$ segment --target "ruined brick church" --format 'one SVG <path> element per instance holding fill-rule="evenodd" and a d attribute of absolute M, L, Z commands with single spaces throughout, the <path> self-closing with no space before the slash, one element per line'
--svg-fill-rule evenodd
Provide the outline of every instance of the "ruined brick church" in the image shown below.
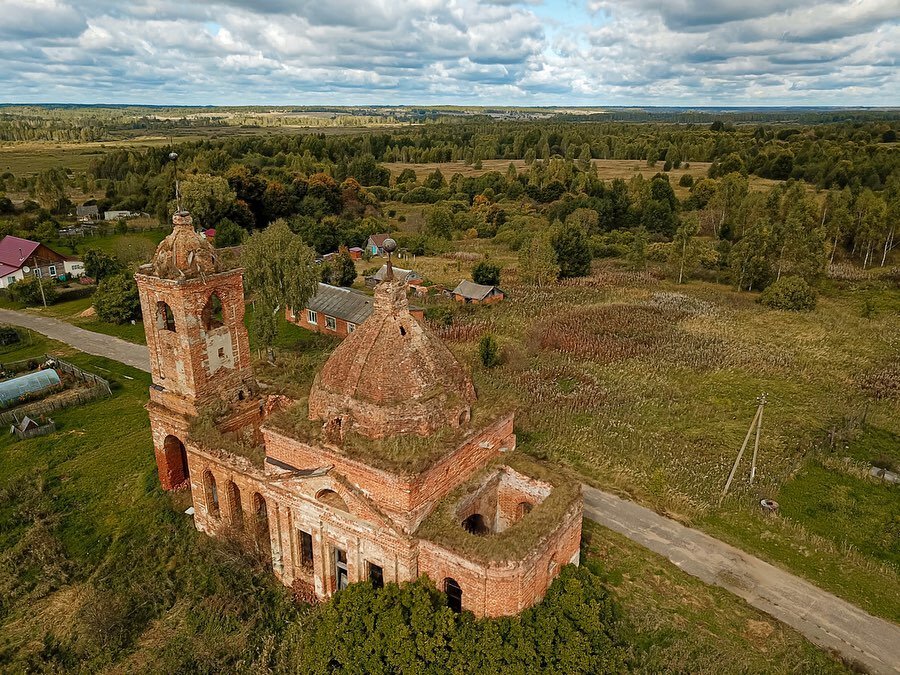
<path fill-rule="evenodd" d="M 339 345 L 316 376 L 307 399 L 294 401 L 262 393 L 253 373 L 244 316 L 242 269 L 228 269 L 205 238 L 195 232 L 189 213 L 175 214 L 173 232 L 160 244 L 152 261 L 136 273 L 152 368 L 149 413 L 160 480 L 167 491 L 186 485 L 191 491 L 196 528 L 213 536 L 254 535 L 279 579 L 306 600 L 324 599 L 353 582 L 368 581 L 377 586 L 429 576 L 456 610 L 470 610 L 477 616 L 512 615 L 540 600 L 563 565 L 578 562 L 583 503 L 578 485 L 516 451 L 512 412 L 479 400 L 471 377 L 445 345 L 409 314 L 406 282 L 390 274 L 376 287 L 373 314 Z M 198 421 L 215 410 L 215 427 L 220 436 L 256 446 L 258 454 L 231 452 L 236 443 L 216 445 L 196 432 Z"/>

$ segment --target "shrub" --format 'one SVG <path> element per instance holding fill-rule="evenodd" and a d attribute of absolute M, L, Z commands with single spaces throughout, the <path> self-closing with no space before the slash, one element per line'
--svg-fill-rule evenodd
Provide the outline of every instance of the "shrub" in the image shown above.
<path fill-rule="evenodd" d="M 551 586 L 542 602 L 515 617 L 477 620 L 468 612 L 456 614 L 447 606 L 445 597 L 427 579 L 401 585 L 389 584 L 379 591 L 365 583 L 353 584 L 317 610 L 311 621 L 300 623 L 278 656 L 280 661 L 294 665 L 296 672 L 393 672 L 526 673 L 549 672 L 566 674 L 620 672 L 625 666 L 625 653 L 618 627 L 619 611 L 597 575 L 585 567 L 566 566 Z"/>
<path fill-rule="evenodd" d="M 807 282 L 798 276 L 786 276 L 768 286 L 761 295 L 759 301 L 769 308 L 796 311 L 808 311 L 814 309 L 816 302 L 816 295 Z"/>
<path fill-rule="evenodd" d="M 19 332 L 16 328 L 9 326 L 0 326 L 0 346 L 7 346 L 21 342 L 21 336 Z"/>
<path fill-rule="evenodd" d="M 446 305 L 439 305 L 425 308 L 425 318 L 429 321 L 437 325 L 446 327 L 452 325 L 454 316 L 454 313 L 452 308 Z"/>
<path fill-rule="evenodd" d="M 495 338 L 490 335 L 484 335 L 479 342 L 479 357 L 482 364 L 485 368 L 491 368 L 499 364 L 500 360 L 500 353 L 498 344 Z"/>
<path fill-rule="evenodd" d="M 472 278 L 475 283 L 490 286 L 496 286 L 500 284 L 501 268 L 498 264 L 487 262 L 480 262 L 472 268 Z"/>
<path fill-rule="evenodd" d="M 105 279 L 100 283 L 94 296 L 93 305 L 99 318 L 110 323 L 121 324 L 140 317 L 140 303 L 137 286 L 133 278 L 126 274 L 119 274 Z"/>
<path fill-rule="evenodd" d="M 39 278 L 32 276 L 26 276 L 26 277 L 11 284 L 8 288 L 10 299 L 17 302 L 30 306 L 42 305 L 46 299 L 47 304 L 54 302 L 57 296 L 57 289 L 52 279 L 48 278 Z"/>
<path fill-rule="evenodd" d="M 688 174 L 683 174 L 679 180 L 679 184 L 681 187 L 685 187 L 689 188 L 693 186 L 694 182 L 692 175 Z"/>

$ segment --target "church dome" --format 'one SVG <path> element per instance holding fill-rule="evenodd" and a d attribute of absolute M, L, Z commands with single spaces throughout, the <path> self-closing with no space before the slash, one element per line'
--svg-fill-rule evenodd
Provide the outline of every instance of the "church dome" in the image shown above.
<path fill-rule="evenodd" d="M 376 286 L 373 314 L 339 345 L 315 379 L 309 397 L 309 417 L 326 423 L 326 428 L 343 434 L 351 430 L 372 439 L 405 434 L 428 435 L 443 427 L 458 427 L 469 422 L 471 405 L 476 399 L 474 387 L 468 374 L 445 345 L 412 317 L 409 311 L 405 282 L 390 277 Z"/>
<path fill-rule="evenodd" d="M 151 262 L 153 274 L 161 278 L 172 279 L 192 278 L 208 274 L 219 272 L 214 249 L 208 240 L 194 230 L 190 214 L 184 211 L 178 211 L 173 217 L 173 230 L 159 245 Z"/>

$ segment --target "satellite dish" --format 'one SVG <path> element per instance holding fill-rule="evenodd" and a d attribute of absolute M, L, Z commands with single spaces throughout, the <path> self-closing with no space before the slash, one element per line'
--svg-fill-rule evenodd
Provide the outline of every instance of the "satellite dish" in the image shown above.
<path fill-rule="evenodd" d="M 24 273 L 27 274 L 31 272 L 31 268 L 29 266 L 25 266 L 22 268 Z"/>

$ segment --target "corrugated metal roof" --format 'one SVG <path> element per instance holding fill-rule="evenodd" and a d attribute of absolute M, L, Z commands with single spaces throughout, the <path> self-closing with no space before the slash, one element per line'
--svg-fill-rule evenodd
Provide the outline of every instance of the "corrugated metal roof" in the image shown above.
<path fill-rule="evenodd" d="M 495 290 L 495 286 L 482 285 L 466 280 L 461 281 L 453 292 L 455 294 L 461 295 L 462 297 L 477 300 L 483 300 Z"/>
<path fill-rule="evenodd" d="M 418 274 L 412 270 L 408 270 L 393 266 L 394 279 L 403 279 L 407 281 L 420 278 Z M 385 263 L 372 277 L 378 281 L 383 281 L 386 273 L 387 266 Z"/>
<path fill-rule="evenodd" d="M 359 325 L 372 314 L 373 297 L 355 290 L 319 283 L 317 293 L 307 304 L 308 309 L 350 322 Z"/>

